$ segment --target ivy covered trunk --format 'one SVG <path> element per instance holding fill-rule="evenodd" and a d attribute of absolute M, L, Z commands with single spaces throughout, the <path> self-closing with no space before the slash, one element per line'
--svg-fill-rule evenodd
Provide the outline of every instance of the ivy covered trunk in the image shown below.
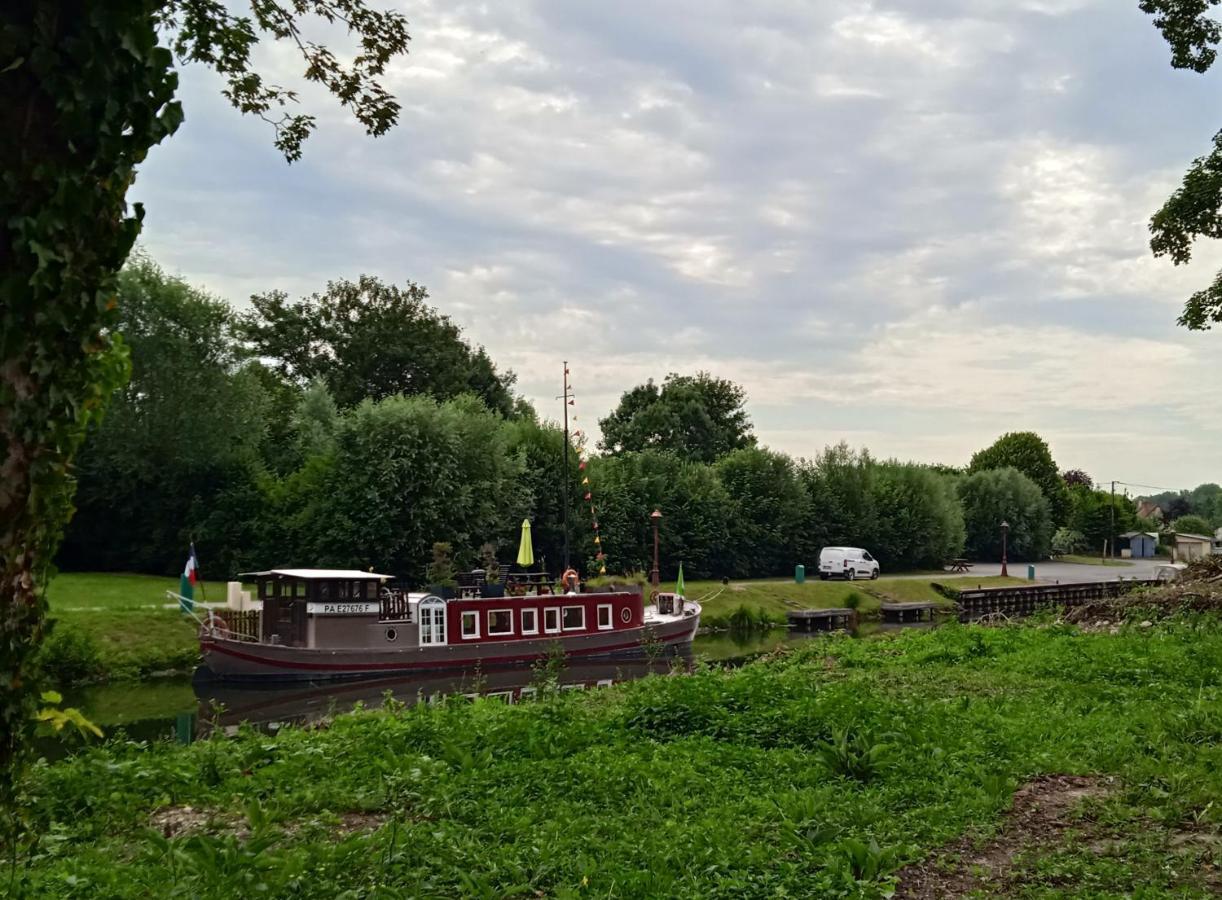
<path fill-rule="evenodd" d="M 72 461 L 91 418 L 101 413 L 113 389 L 127 377 L 127 361 L 120 341 L 107 331 L 115 306 L 113 283 L 140 229 L 141 208 L 129 211 L 124 197 L 147 150 L 178 127 L 182 113 L 172 98 L 177 85 L 170 52 L 158 46 L 155 26 L 161 4 L 150 0 L 6 0 L 0 6 L 0 196 L 0 434 L 0 806 L 10 810 L 38 696 L 35 660 L 45 629 L 44 581 L 73 504 Z"/>

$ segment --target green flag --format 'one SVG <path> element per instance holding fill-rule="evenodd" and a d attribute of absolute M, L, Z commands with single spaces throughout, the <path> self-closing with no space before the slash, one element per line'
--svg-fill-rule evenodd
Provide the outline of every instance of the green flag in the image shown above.
<path fill-rule="evenodd" d="M 685 588 L 682 562 L 681 561 L 676 582 L 675 593 L 680 596 L 685 596 Z"/>

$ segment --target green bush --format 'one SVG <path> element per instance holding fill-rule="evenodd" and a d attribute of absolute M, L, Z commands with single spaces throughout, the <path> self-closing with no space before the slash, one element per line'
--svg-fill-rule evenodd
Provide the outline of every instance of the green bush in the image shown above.
<path fill-rule="evenodd" d="M 1007 547 L 1009 559 L 1017 561 L 1036 561 L 1047 556 L 1051 544 L 1052 522 L 1049 505 L 1038 485 L 1025 475 L 1013 468 L 985 469 L 963 478 L 958 487 L 967 532 L 966 553 L 970 558 L 985 560 L 998 560 L 1002 555 L 1002 520 L 1009 524 Z"/>
<path fill-rule="evenodd" d="M 40 653 L 40 665 L 54 683 L 62 686 L 82 683 L 96 679 L 102 675 L 104 670 L 98 645 L 89 633 L 63 624 L 54 627 L 43 644 Z"/>

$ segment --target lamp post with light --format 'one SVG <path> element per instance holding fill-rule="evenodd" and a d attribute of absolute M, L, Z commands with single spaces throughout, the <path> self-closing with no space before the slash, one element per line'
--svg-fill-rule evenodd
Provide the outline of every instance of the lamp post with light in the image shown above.
<path fill-rule="evenodd" d="M 651 574 L 651 581 L 654 591 L 658 590 L 660 583 L 659 558 L 659 525 L 662 515 L 657 508 L 649 515 L 652 523 L 654 552 L 653 555 L 653 566 Z"/>
<path fill-rule="evenodd" d="M 1007 553 L 1008 533 L 1010 526 L 1008 522 L 1004 520 L 1001 522 L 1002 542 L 1001 570 L 1000 574 L 1003 578 L 1008 576 L 1007 563 Z"/>

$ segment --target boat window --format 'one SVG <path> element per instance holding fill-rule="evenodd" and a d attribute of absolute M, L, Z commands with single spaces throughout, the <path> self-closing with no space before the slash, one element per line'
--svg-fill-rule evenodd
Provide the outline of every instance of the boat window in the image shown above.
<path fill-rule="evenodd" d="M 538 634 L 538 628 L 537 609 L 523 609 L 521 612 L 521 628 L 522 634 Z"/>
<path fill-rule="evenodd" d="M 585 610 L 584 606 L 568 606 L 563 608 L 562 618 L 564 630 L 580 630 L 585 628 L 584 615 Z"/>
<path fill-rule="evenodd" d="M 513 634 L 513 619 L 511 610 L 506 609 L 504 610 L 493 610 L 488 612 L 488 626 L 487 633 L 490 635 L 509 635 Z"/>
<path fill-rule="evenodd" d="M 604 630 L 613 628 L 612 617 L 612 606 L 609 604 L 600 604 L 597 608 L 597 618 L 598 628 Z"/>
<path fill-rule="evenodd" d="M 560 631 L 559 609 L 554 607 L 544 609 L 544 630 L 548 633 L 555 633 Z"/>
<path fill-rule="evenodd" d="M 478 613 L 474 610 L 461 612 L 461 621 L 462 635 L 463 639 L 476 638 L 480 637 Z"/>
<path fill-rule="evenodd" d="M 434 598 L 430 600 L 425 600 L 420 603 L 418 610 L 420 625 L 420 645 L 427 645 L 446 644 L 445 603 L 439 599 Z"/>

